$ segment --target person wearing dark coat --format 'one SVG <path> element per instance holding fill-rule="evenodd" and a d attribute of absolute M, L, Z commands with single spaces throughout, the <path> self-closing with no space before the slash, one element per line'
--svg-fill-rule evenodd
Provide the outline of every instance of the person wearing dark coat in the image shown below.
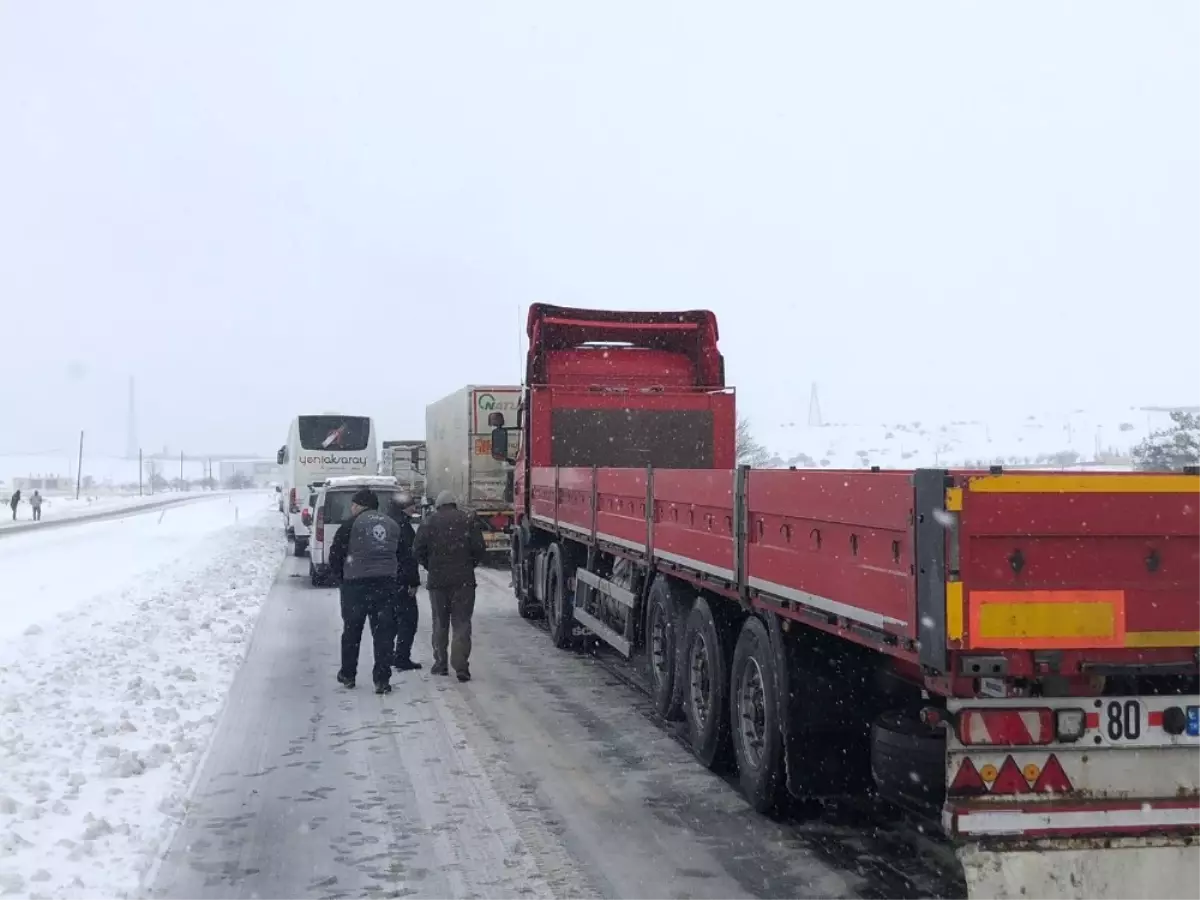
<path fill-rule="evenodd" d="M 414 550 L 417 561 L 428 571 L 427 586 L 431 604 L 434 660 L 431 672 L 436 675 L 448 675 L 447 645 L 453 630 L 449 661 L 461 682 L 470 681 L 469 658 L 472 647 L 471 636 L 476 587 L 475 568 L 485 560 L 486 550 L 481 530 L 473 515 L 458 509 L 455 497 L 447 490 L 437 495 L 436 510 L 418 531 Z"/>
<path fill-rule="evenodd" d="M 10 505 L 12 512 L 13 521 L 16 521 L 17 517 L 17 511 L 21 498 L 21 492 L 18 488 L 11 496 L 10 501 Z"/>
<path fill-rule="evenodd" d="M 346 688 L 355 687 L 363 625 L 370 620 L 374 652 L 373 678 L 377 694 L 389 693 L 395 625 L 393 619 L 393 604 L 398 568 L 400 529 L 396 522 L 378 511 L 378 498 L 371 490 L 361 489 L 351 499 L 351 519 L 339 527 L 330 546 L 329 555 L 330 568 L 339 583 L 343 629 L 341 641 L 341 665 L 336 679 Z"/>
<path fill-rule="evenodd" d="M 399 671 L 422 669 L 421 664 L 412 660 L 411 650 L 419 622 L 419 610 L 416 599 L 420 583 L 419 567 L 413 552 L 416 535 L 410 520 L 411 499 L 407 494 L 395 495 L 389 506 L 388 514 L 399 526 L 397 585 L 393 598 L 393 616 L 396 626 L 396 634 L 392 665 Z"/>

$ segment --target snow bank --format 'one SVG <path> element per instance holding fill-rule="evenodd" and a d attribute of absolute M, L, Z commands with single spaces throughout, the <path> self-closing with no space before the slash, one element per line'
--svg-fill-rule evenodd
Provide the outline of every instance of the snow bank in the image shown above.
<path fill-rule="evenodd" d="M 226 525 L 181 560 L 165 563 L 126 587 L 100 594 L 50 623 L 33 626 L 0 650 L 0 892 L 37 897 L 127 896 L 136 891 L 140 876 L 150 867 L 182 815 L 189 784 L 208 741 L 235 670 L 243 658 L 260 604 L 274 580 L 284 549 L 277 512 L 259 497 L 254 510 L 232 521 L 232 503 L 203 504 L 230 509 Z M 136 555 L 145 536 L 134 530 L 123 552 Z"/>

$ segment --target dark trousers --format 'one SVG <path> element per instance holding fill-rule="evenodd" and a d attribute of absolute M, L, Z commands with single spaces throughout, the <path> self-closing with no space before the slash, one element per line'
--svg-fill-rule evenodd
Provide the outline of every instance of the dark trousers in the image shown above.
<path fill-rule="evenodd" d="M 415 597 L 410 594 L 409 588 L 402 586 L 397 589 L 394 604 L 394 616 L 396 627 L 395 649 L 393 660 L 396 664 L 411 661 L 411 651 L 419 621 L 419 609 Z"/>
<path fill-rule="evenodd" d="M 373 639 L 374 663 L 372 672 L 374 683 L 389 683 L 392 663 L 392 644 L 396 630 L 392 611 L 396 586 L 393 578 L 371 578 L 341 583 L 340 593 L 343 628 L 341 643 L 341 675 L 355 679 L 364 624 L 369 620 Z"/>
<path fill-rule="evenodd" d="M 33 518 L 34 521 L 41 521 L 41 506 L 35 506 L 32 508 Z"/>
<path fill-rule="evenodd" d="M 458 673 L 467 673 L 469 669 L 469 658 L 472 646 L 471 636 L 472 620 L 476 589 L 476 585 L 465 585 L 441 589 L 429 589 L 432 618 L 433 670 L 438 671 L 447 671 L 447 644 L 449 643 L 449 663 Z"/>

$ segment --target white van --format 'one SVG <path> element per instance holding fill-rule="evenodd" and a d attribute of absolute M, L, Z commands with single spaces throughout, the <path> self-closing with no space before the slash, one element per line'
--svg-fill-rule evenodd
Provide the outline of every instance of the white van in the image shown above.
<path fill-rule="evenodd" d="M 386 513 L 394 495 L 402 492 L 396 477 L 391 476 L 348 476 L 331 478 L 317 488 L 312 504 L 313 525 L 309 548 L 310 564 L 310 578 L 313 586 L 318 587 L 330 583 L 328 552 L 339 527 L 350 519 L 351 499 L 356 492 L 364 488 L 372 489 L 379 501 L 379 510 Z"/>
<path fill-rule="evenodd" d="M 287 443 L 278 450 L 277 459 L 283 473 L 281 496 L 287 538 L 294 542 L 293 551 L 295 556 L 303 556 L 308 548 L 313 523 L 306 502 L 317 487 L 331 477 L 357 475 L 371 475 L 377 471 L 378 460 L 374 422 L 370 417 L 333 414 L 296 416 L 291 422 Z"/>

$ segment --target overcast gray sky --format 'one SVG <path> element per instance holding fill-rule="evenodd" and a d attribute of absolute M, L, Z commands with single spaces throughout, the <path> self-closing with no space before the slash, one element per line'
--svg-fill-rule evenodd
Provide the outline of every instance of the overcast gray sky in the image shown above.
<path fill-rule="evenodd" d="M 535 300 L 608 308 L 711 308 L 718 313 L 728 368 L 744 413 L 763 423 L 805 414 L 810 382 L 818 379 L 827 418 L 862 421 L 1145 403 L 1195 402 L 1200 394 L 1200 20 L 1196 2 L 818 3 L 648 2 L 55 2 L 0 0 L 0 373 L 0 451 L 69 447 L 79 427 L 88 427 L 98 449 L 123 450 L 127 377 L 137 376 L 141 442 L 202 451 L 276 449 L 293 414 L 332 410 L 376 415 L 386 438 L 423 434 L 424 404 L 463 384 L 519 381 L 518 336 L 523 307 Z"/>

